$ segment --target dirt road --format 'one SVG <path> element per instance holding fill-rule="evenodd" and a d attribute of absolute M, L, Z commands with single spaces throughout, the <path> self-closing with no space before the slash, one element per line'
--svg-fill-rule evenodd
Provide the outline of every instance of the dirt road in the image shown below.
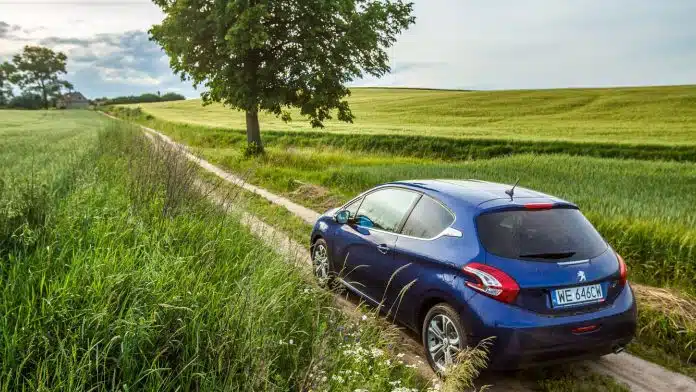
<path fill-rule="evenodd" d="M 665 391 L 696 392 L 696 382 L 692 379 L 626 353 L 608 355 L 597 361 L 587 362 L 583 364 L 597 373 L 606 374 L 627 385 L 634 392 L 661 392 Z M 275 204 L 282 206 L 309 224 L 313 224 L 320 215 L 316 212 L 266 190 L 247 183 L 242 179 L 226 171 L 191 153 L 188 147 L 175 142 L 165 135 L 153 129 L 141 126 L 149 137 L 159 137 L 162 141 L 178 148 L 191 160 L 202 168 L 229 183 L 256 194 Z M 309 253 L 305 247 L 252 215 L 243 211 L 237 211 L 241 214 L 242 222 L 254 233 L 287 257 L 288 261 L 298 265 L 308 271 L 311 264 Z M 429 380 L 435 376 L 423 359 L 422 346 L 416 337 L 401 329 L 399 335 L 406 361 L 411 364 L 418 365 L 419 372 Z M 492 391 L 523 391 L 528 390 L 529 385 L 508 375 L 489 374 L 478 383 L 493 385 Z M 337 303 L 344 311 L 358 315 L 355 303 L 341 297 L 337 299 Z M 221 204 L 223 199 L 213 193 L 211 195 Z M 225 206 L 234 210 L 235 206 Z"/>

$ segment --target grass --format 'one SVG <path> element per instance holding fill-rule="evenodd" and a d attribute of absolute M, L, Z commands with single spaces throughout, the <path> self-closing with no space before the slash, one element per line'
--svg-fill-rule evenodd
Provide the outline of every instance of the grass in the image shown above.
<path fill-rule="evenodd" d="M 315 210 L 323 210 L 340 204 L 357 193 L 380 183 L 402 179 L 425 178 L 475 178 L 510 183 L 520 176 L 522 185 L 556 195 L 577 203 L 604 236 L 627 260 L 632 281 L 673 290 L 688 299 L 696 293 L 696 215 L 692 206 L 695 202 L 696 163 L 675 161 L 694 153 L 693 105 L 689 105 L 696 91 L 696 86 L 663 88 L 568 90 L 484 93 L 396 90 L 358 90 L 354 97 L 372 105 L 362 107 L 367 124 L 334 128 L 322 133 L 283 128 L 271 120 L 264 124 L 267 155 L 257 159 L 246 159 L 240 154 L 246 141 L 241 131 L 221 127 L 241 128 L 241 123 L 234 123 L 234 113 L 217 107 L 198 108 L 194 102 L 181 102 L 179 109 L 144 106 L 144 111 L 121 111 L 121 115 L 163 131 L 177 140 L 192 146 L 208 159 L 237 173 L 252 173 L 251 182 L 273 190 Z M 672 305 L 655 306 L 653 299 L 639 294 L 642 327 L 637 340 L 630 348 L 632 352 L 693 377 L 694 324 L 687 321 L 696 314 L 688 311 L 680 315 L 667 311 Z M 493 126 L 516 124 L 515 134 L 486 133 L 494 139 L 470 133 L 470 113 L 490 113 L 504 117 Z M 469 112 L 447 117 L 444 100 L 467 96 Z M 576 95 L 582 97 L 595 96 L 592 102 L 564 111 L 551 108 Z M 452 121 L 448 130 L 441 129 L 430 113 L 437 113 Z M 402 113 L 395 117 L 388 114 L 399 106 L 413 111 L 412 116 Z M 608 133 L 601 146 L 595 142 L 599 131 Z M 535 132 L 527 132 L 529 123 L 543 127 Z M 392 122 L 404 126 L 398 131 L 387 125 Z M 433 121 L 433 127 L 425 129 L 426 117 Z M 631 159 L 606 159 L 605 155 Z"/>
<path fill-rule="evenodd" d="M 29 231 L 24 234 L 29 235 L 30 228 L 43 223 L 44 211 L 33 208 L 47 198 L 56 198 L 68 191 L 75 169 L 83 159 L 89 145 L 95 141 L 96 133 L 92 129 L 107 121 L 87 112 L 76 112 L 70 115 L 60 111 L 16 111 L 4 110 L 0 119 L 0 253 L 12 245 L 17 238 L 15 230 L 21 227 Z"/>
<path fill-rule="evenodd" d="M 628 261 L 633 281 L 661 287 L 670 287 L 696 294 L 692 281 L 696 281 L 696 214 L 692 207 L 696 202 L 696 195 L 692 191 L 696 181 L 696 167 L 695 163 L 613 159 L 560 155 L 516 155 L 487 159 L 453 162 L 388 154 L 365 153 L 357 154 L 343 149 L 277 146 L 268 142 L 266 156 L 255 159 L 245 159 L 241 152 L 246 140 L 227 139 L 217 131 L 209 128 L 188 126 L 156 119 L 158 128 L 179 141 L 192 146 L 209 160 L 238 173 L 251 173 L 249 181 L 283 194 L 300 203 L 320 211 L 340 204 L 354 195 L 377 184 L 396 180 L 420 178 L 474 178 L 507 183 L 512 183 L 519 177 L 523 186 L 556 195 L 577 203 L 605 237 Z M 140 122 L 153 122 L 140 117 Z"/>
<path fill-rule="evenodd" d="M 628 392 L 629 388 L 625 385 L 617 382 L 608 376 L 590 372 L 580 366 L 571 368 L 565 367 L 554 369 L 549 368 L 532 370 L 529 374 L 523 375 L 523 377 L 533 377 L 537 379 L 537 390 L 545 392 L 594 392 L 598 391 L 609 392 Z"/>
<path fill-rule="evenodd" d="M 280 262 L 280 256 L 256 239 L 232 217 L 224 215 L 191 187 L 194 169 L 172 151 L 155 151 L 139 133 L 121 124 L 107 123 L 108 130 L 98 132 L 104 121 L 94 113 L 71 112 L 15 130 L 17 145 L 2 139 L 3 180 L 11 176 L 13 188 L 5 188 L 0 197 L 2 233 L 8 233 L 0 247 L 0 390 L 235 390 L 240 391 L 313 390 L 352 391 L 360 386 L 374 390 L 389 390 L 396 379 L 405 387 L 424 389 L 424 383 L 402 364 L 387 361 L 389 341 L 382 327 L 368 323 L 355 324 L 333 308 L 331 295 L 315 287 L 304 274 Z M 40 114 L 10 113 L 13 120 Z M 21 159 L 32 151 L 42 151 L 33 159 Z M 52 133 L 63 130 L 65 138 Z"/>
<path fill-rule="evenodd" d="M 641 287 L 633 287 L 639 302 L 639 328 L 637 332 L 637 339 L 628 347 L 629 351 L 648 360 L 662 365 L 667 368 L 681 373 L 696 379 L 696 301 L 691 298 L 682 298 L 667 290 L 658 290 Z"/>
<path fill-rule="evenodd" d="M 594 142 L 598 139 L 609 143 L 638 144 L 696 145 L 696 136 L 693 132 L 696 122 L 696 86 L 670 86 L 662 87 L 596 89 L 521 90 L 515 91 L 441 91 L 435 90 L 354 88 L 349 101 L 356 117 L 354 125 L 331 121 L 326 123 L 326 131 L 333 133 L 367 134 L 424 135 L 472 139 L 476 138 L 513 140 Z M 182 101 L 141 105 L 148 114 L 175 122 L 245 130 L 245 119 L 243 113 L 230 110 L 218 105 L 202 107 L 199 100 Z M 288 124 L 270 114 L 260 118 L 263 131 L 296 131 L 305 132 L 311 130 L 307 122 L 302 120 L 296 111 L 291 111 L 295 120 Z"/>

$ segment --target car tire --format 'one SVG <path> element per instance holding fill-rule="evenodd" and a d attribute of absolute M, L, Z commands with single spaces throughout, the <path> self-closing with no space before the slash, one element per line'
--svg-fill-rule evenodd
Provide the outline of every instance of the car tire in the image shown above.
<path fill-rule="evenodd" d="M 466 332 L 461 323 L 459 315 L 457 311 L 449 305 L 445 303 L 441 303 L 432 307 L 426 315 L 423 322 L 421 335 L 426 357 L 431 367 L 439 374 L 443 373 L 447 365 L 453 361 L 461 350 L 467 346 Z M 438 343 L 443 347 L 438 350 Z"/>
<path fill-rule="evenodd" d="M 330 251 L 327 242 L 322 238 L 318 238 L 313 244 L 311 248 L 311 256 L 313 273 L 318 283 L 322 287 L 331 287 L 333 283 L 333 277 L 331 271 Z"/>

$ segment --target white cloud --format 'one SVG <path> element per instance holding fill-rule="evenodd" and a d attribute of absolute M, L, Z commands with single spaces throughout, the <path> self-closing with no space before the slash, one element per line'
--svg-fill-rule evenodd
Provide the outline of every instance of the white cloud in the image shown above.
<path fill-rule="evenodd" d="M 389 50 L 393 72 L 378 80 L 367 78 L 353 84 L 362 85 L 489 89 L 696 83 L 696 26 L 691 19 L 696 13 L 696 2 L 689 0 L 652 1 L 648 0 L 580 0 L 576 1 L 540 0 L 513 1 L 491 0 L 415 0 L 417 23 Z M 194 90 L 174 76 L 168 68 L 168 58 L 152 43 L 147 41 L 145 31 L 164 16 L 150 0 L 70 0 L 27 0 L 21 3 L 0 4 L 0 20 L 9 26 L 0 30 L 0 59 L 18 51 L 26 44 L 39 42 L 67 52 L 70 58 L 69 70 L 78 87 L 93 95 L 142 92 L 148 89 L 181 89 L 186 95 L 195 96 Z"/>

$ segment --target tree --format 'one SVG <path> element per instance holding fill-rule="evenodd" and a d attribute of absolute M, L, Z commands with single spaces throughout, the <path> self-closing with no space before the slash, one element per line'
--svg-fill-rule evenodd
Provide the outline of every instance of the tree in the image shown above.
<path fill-rule="evenodd" d="M 30 92 L 34 92 L 41 95 L 44 109 L 48 109 L 49 104 L 49 100 L 56 99 L 60 94 L 62 88 L 72 89 L 72 85 L 67 81 L 59 79 L 60 74 L 65 74 L 67 57 L 64 53 L 60 52 L 57 53 L 48 48 L 36 46 L 25 46 L 22 53 L 14 56 L 12 61 L 17 72 L 13 75 L 13 81 L 23 89 L 25 93 Z"/>
<path fill-rule="evenodd" d="M 0 64 L 0 106 L 4 106 L 7 105 L 13 96 L 13 92 L 12 87 L 10 84 L 10 79 L 13 77 L 15 70 L 13 65 L 7 62 L 3 62 L 5 63 Z"/>
<path fill-rule="evenodd" d="M 351 93 L 345 84 L 366 74 L 379 77 L 390 71 L 386 49 L 395 43 L 397 36 L 416 20 L 412 15 L 412 4 L 399 0 L 153 0 L 166 14 L 164 20 L 150 29 L 151 39 L 160 44 L 169 56 L 172 69 L 184 80 L 191 80 L 195 87 L 206 86 L 202 96 L 204 103 L 218 102 L 246 112 L 247 142 L 262 151 L 258 113 L 263 110 L 290 121 L 288 107 L 298 107 L 302 115 L 308 117 L 313 127 L 323 127 L 324 120 L 331 119 L 334 109 L 340 121 L 353 122 L 354 116 L 345 98 Z"/>
<path fill-rule="evenodd" d="M 9 102 L 7 107 L 14 109 L 27 109 L 36 110 L 41 108 L 44 104 L 42 97 L 40 95 L 30 92 L 23 92 L 21 95 L 13 97 Z"/>

